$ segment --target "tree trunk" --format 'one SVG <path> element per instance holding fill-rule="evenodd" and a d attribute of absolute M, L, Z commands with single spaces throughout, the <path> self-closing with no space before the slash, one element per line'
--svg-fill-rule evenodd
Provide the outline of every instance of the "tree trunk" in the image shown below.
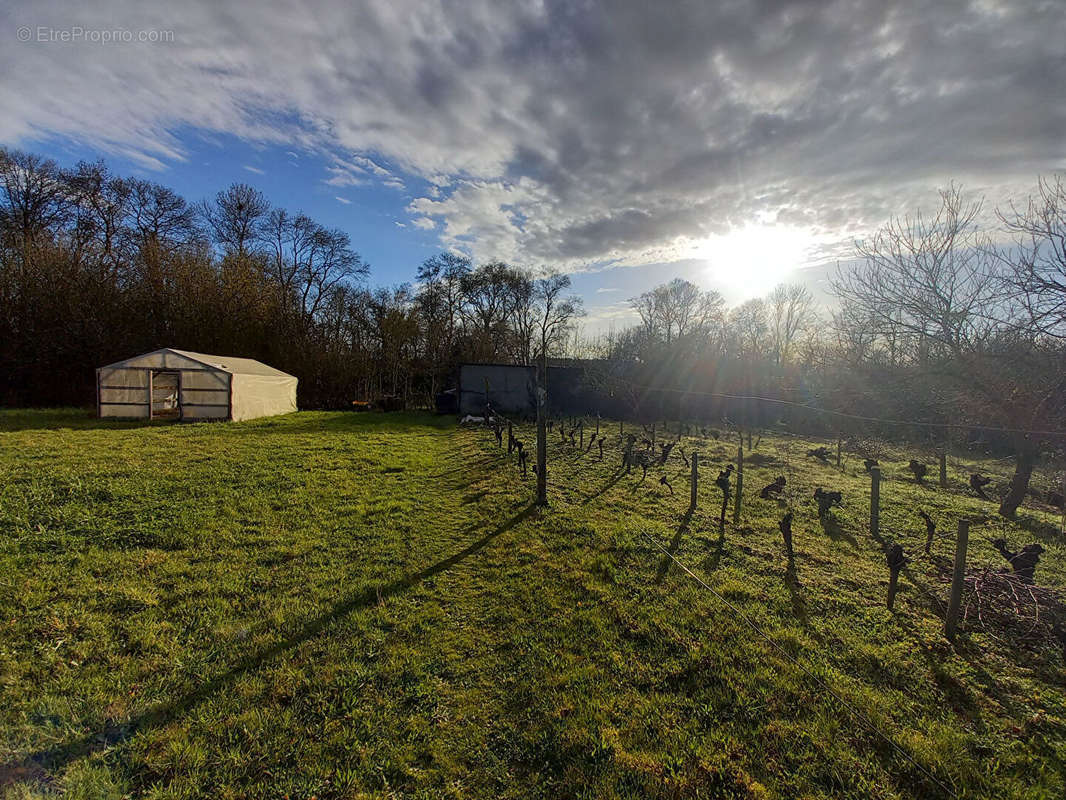
<path fill-rule="evenodd" d="M 1018 450 L 1015 473 L 1012 478 L 1008 492 L 1003 499 L 999 508 L 999 513 L 1004 517 L 1013 518 L 1018 508 L 1024 500 L 1027 491 L 1037 455 L 1036 451 L 1027 446 Z"/>

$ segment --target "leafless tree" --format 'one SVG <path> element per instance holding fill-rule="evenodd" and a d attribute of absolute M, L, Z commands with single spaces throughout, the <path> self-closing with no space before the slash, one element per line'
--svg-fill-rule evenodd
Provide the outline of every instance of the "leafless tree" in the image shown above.
<path fill-rule="evenodd" d="M 800 284 L 780 284 L 766 297 L 770 315 L 770 332 L 772 352 L 778 365 L 788 362 L 794 342 L 799 333 L 810 324 L 814 316 L 814 306 L 812 294 Z"/>
<path fill-rule="evenodd" d="M 226 254 L 244 258 L 255 245 L 261 223 L 270 210 L 270 205 L 263 194 L 247 184 L 234 183 L 228 189 L 218 192 L 213 202 L 203 201 L 199 207 L 215 242 Z"/>
<path fill-rule="evenodd" d="M 661 285 L 630 300 L 631 305 L 641 318 L 643 326 L 650 335 L 664 340 L 667 345 L 688 335 L 707 332 L 713 324 L 721 323 L 724 302 L 718 292 L 702 290 L 691 282 L 678 277 L 668 283 Z"/>
<path fill-rule="evenodd" d="M 179 195 L 167 187 L 150 181 L 135 179 L 130 181 L 131 195 L 131 214 L 132 226 L 137 234 L 141 249 L 159 248 L 166 253 L 189 244 L 198 244 L 200 238 L 194 209 Z"/>
<path fill-rule="evenodd" d="M 1019 301 L 1034 332 L 1066 340 L 1066 185 L 1061 174 L 1050 178 L 1041 178 L 1035 192 L 1022 207 L 1011 204 L 1006 211 L 998 212 L 999 219 L 1015 238 L 1013 247 L 993 252 L 1006 266 L 1006 286 Z"/>

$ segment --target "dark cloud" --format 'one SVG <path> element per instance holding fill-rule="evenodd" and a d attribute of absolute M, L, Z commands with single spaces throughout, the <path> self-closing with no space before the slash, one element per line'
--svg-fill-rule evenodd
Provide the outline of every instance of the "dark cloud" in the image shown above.
<path fill-rule="evenodd" d="M 708 236 L 761 214 L 843 235 L 913 207 L 939 185 L 956 178 L 997 198 L 1066 163 L 1066 20 L 1061 3 L 1036 0 L 931 0 L 920 2 L 785 0 L 734 3 L 554 0 L 518 5 L 488 1 L 343 3 L 249 2 L 243 7 L 204 0 L 151 9 L 128 0 L 106 0 L 89 8 L 36 0 L 8 6 L 4 27 L 11 39 L 0 51 L 0 139 L 10 142 L 46 133 L 71 134 L 159 166 L 181 156 L 171 131 L 187 124 L 258 140 L 295 143 L 329 152 L 343 164 L 360 155 L 376 155 L 441 185 L 442 193 L 412 202 L 412 215 L 437 220 L 444 241 L 473 243 L 480 255 L 570 265 L 610 262 L 637 263 L 680 258 L 677 242 Z M 15 42 L 16 26 L 111 28 L 174 30 L 173 43 L 108 46 Z"/>

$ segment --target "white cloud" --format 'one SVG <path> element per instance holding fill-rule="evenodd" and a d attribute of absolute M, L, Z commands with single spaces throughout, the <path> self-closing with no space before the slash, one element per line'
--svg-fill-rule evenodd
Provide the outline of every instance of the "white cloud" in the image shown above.
<path fill-rule="evenodd" d="M 335 199 L 339 202 L 345 205 L 350 205 L 352 201 L 343 197 L 339 196 L 335 196 Z"/>
<path fill-rule="evenodd" d="M 265 175 L 266 171 L 263 169 L 254 166 L 248 165 L 244 165 L 243 168 L 248 171 L 258 175 Z"/>
<path fill-rule="evenodd" d="M 296 0 L 220 5 L 210 0 L 165 5 L 118 0 L 79 5 L 55 0 L 15 0 L 5 5 L 6 27 L 98 28 L 107 19 L 131 30 L 173 30 L 172 43 L 111 44 L 8 41 L 0 50 L 0 141 L 11 144 L 58 134 L 135 160 L 149 170 L 179 164 L 186 156 L 177 132 L 189 127 L 328 158 L 325 183 L 338 189 L 376 182 L 398 189 L 429 184 L 410 204 L 414 228 L 438 231 L 442 245 L 490 258 L 576 269 L 673 261 L 690 255 L 692 244 L 771 212 L 784 223 L 840 241 L 932 197 L 933 188 L 954 178 L 994 201 L 1043 172 L 1066 166 L 1063 153 L 1066 18 L 1057 4 L 1031 0 L 952 0 L 921 4 L 864 0 L 841 4 L 801 0 L 724 4 L 650 4 L 640 0 L 579 4 L 561 0 L 515 5 L 486 0 L 405 4 L 390 0 L 318 3 L 312 15 Z"/>

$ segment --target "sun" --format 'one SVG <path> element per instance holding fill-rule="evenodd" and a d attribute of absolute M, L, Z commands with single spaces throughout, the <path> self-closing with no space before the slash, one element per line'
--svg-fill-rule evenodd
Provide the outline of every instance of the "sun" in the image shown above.
<path fill-rule="evenodd" d="M 794 272 L 807 264 L 816 241 L 812 232 L 804 228 L 772 224 L 751 224 L 724 234 L 712 236 L 695 244 L 693 257 L 707 262 L 706 272 L 707 278 L 743 299 L 761 296 L 778 284 L 789 279 Z"/>

